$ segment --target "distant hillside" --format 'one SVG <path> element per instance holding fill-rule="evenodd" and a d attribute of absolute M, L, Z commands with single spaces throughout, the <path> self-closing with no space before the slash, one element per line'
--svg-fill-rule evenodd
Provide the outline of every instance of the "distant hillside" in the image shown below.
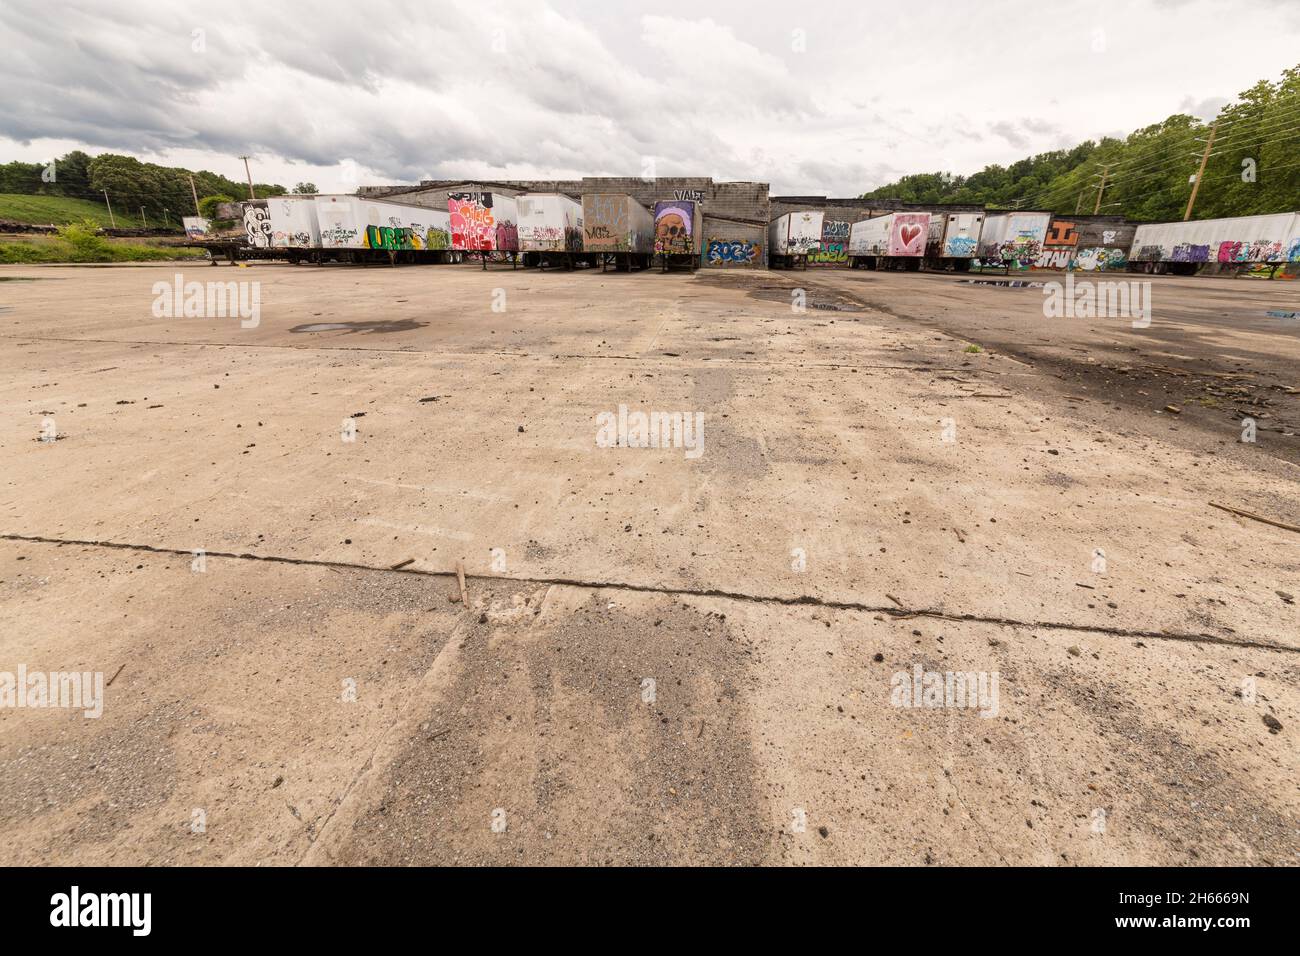
<path fill-rule="evenodd" d="M 998 208 L 1048 209 L 1064 213 L 1093 213 L 1103 172 L 1107 181 L 1099 211 L 1139 220 L 1181 220 L 1211 125 L 1179 113 L 1157 124 L 1135 131 L 1123 140 L 1108 138 L 1085 142 L 1071 149 L 1040 154 L 1006 166 L 992 165 L 967 177 L 944 172 L 913 174 L 864 194 L 863 198 L 896 199 L 921 203 L 981 203 Z M 1277 84 L 1262 80 L 1218 113 L 1213 146 L 1192 215 L 1198 219 L 1300 210 L 1300 68 L 1286 70 Z"/>
<path fill-rule="evenodd" d="M 198 197 L 225 195 L 234 198 L 247 198 L 247 184 L 207 171 L 196 171 L 142 162 L 132 157 L 108 153 L 92 157 L 80 150 L 55 159 L 50 167 L 40 163 L 12 162 L 0 165 L 0 194 L 87 200 L 97 208 L 93 218 L 108 224 L 103 195 L 106 189 L 120 226 L 133 221 L 138 227 L 142 207 L 150 224 L 161 225 L 165 216 L 168 224 L 179 228 L 181 216 L 194 214 L 194 203 L 189 176 L 193 176 Z M 287 193 L 285 187 L 273 184 L 255 184 L 256 195 L 260 198 Z M 0 213 L 0 217 L 47 224 L 50 218 L 40 218 L 38 205 L 35 219 Z"/>
<path fill-rule="evenodd" d="M 0 194 L 0 219 L 39 225 L 61 225 L 88 219 L 103 227 L 109 227 L 110 221 L 104 203 L 70 197 L 12 194 Z M 118 221 L 121 226 L 140 226 L 138 215 L 134 221 Z"/>

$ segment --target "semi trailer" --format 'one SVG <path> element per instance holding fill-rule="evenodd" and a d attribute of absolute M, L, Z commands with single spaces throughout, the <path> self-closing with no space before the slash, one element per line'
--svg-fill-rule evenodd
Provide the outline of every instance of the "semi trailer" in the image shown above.
<path fill-rule="evenodd" d="M 801 266 L 806 269 L 809 256 L 821 249 L 824 215 L 822 211 L 809 210 L 786 213 L 769 223 L 769 266 L 790 268 Z"/>
<path fill-rule="evenodd" d="M 650 266 L 655 250 L 655 220 L 652 212 L 631 196 L 623 193 L 589 193 L 582 196 L 583 223 L 583 252 L 598 257 L 603 271 L 610 265 L 621 271 Z"/>
<path fill-rule="evenodd" d="M 326 258 L 352 262 L 385 261 L 391 262 L 446 261 L 450 242 L 450 215 L 441 210 L 349 195 L 319 195 L 314 199 L 319 235 L 319 255 L 305 257 L 317 262 Z"/>
<path fill-rule="evenodd" d="M 1228 265 L 1282 264 L 1300 262 L 1300 213 L 1277 214 L 1140 225 L 1135 229 L 1128 263 L 1131 270 L 1158 273 L 1193 274 L 1203 265 L 1213 263 Z"/>
<path fill-rule="evenodd" d="M 701 254 L 702 211 L 698 202 L 694 200 L 673 200 L 656 202 L 654 218 L 654 250 L 660 261 L 664 272 L 671 267 L 697 268 Z"/>
<path fill-rule="evenodd" d="M 530 193 L 517 196 L 519 250 L 525 265 L 559 265 L 571 270 L 583 257 L 583 229 L 584 217 L 582 204 L 561 193 Z"/>
<path fill-rule="evenodd" d="M 936 213 L 930 215 L 924 261 L 928 268 L 956 271 L 969 271 L 971 262 L 975 256 L 985 217 L 983 213 Z"/>
<path fill-rule="evenodd" d="M 981 269 L 987 266 L 1008 270 L 1028 270 L 1036 263 L 1042 251 L 1045 237 L 1052 217 L 1048 212 L 1025 212 L 988 215 L 984 221 L 977 248 L 977 255 Z"/>
<path fill-rule="evenodd" d="M 854 223 L 850 229 L 849 246 L 849 263 L 853 268 L 919 270 L 926 250 L 931 214 L 927 212 L 908 212 L 890 214 Z"/>

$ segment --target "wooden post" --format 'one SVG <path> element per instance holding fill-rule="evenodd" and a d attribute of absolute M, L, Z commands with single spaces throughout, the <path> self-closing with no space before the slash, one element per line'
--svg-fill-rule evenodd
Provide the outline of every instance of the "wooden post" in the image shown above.
<path fill-rule="evenodd" d="M 1211 126 L 1194 184 L 1184 216 L 1184 222 L 1189 219 L 1196 199 L 1201 181 L 1208 162 L 1217 129 L 1217 118 Z"/>
<path fill-rule="evenodd" d="M 1094 208 L 1094 216 L 1098 213 L 1100 208 L 1102 196 L 1107 183 L 1110 164 L 1105 164 L 1103 167 L 1103 173 Z"/>

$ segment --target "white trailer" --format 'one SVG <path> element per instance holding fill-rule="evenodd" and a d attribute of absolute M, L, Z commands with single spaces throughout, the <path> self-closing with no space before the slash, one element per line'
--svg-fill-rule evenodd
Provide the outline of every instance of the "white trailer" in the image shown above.
<path fill-rule="evenodd" d="M 784 214 L 769 223 L 769 265 L 783 265 L 792 266 L 800 262 L 806 269 L 808 255 L 820 250 L 824 215 L 823 211 L 798 211 Z"/>
<path fill-rule="evenodd" d="M 937 213 L 931 215 L 926 248 L 926 258 L 934 267 L 966 271 L 969 267 L 970 260 L 975 257 L 985 217 L 983 213 Z"/>
<path fill-rule="evenodd" d="M 271 226 L 271 249 L 311 249 L 320 247 L 320 230 L 316 210 L 315 196 L 275 196 L 268 201 Z"/>
<path fill-rule="evenodd" d="M 634 198 L 624 193 L 589 193 L 582 196 L 583 216 L 583 252 L 598 255 L 603 272 L 610 264 L 620 271 L 629 271 L 634 265 L 643 268 L 650 264 L 655 249 L 655 221 L 653 213 Z"/>
<path fill-rule="evenodd" d="M 530 193 L 517 196 L 519 251 L 524 254 L 526 266 L 536 261 L 544 267 L 549 261 L 561 262 L 567 267 L 573 267 L 573 256 L 583 253 L 583 205 L 567 196 L 559 193 Z"/>
<path fill-rule="evenodd" d="M 1276 214 L 1181 222 L 1140 225 L 1136 228 L 1129 256 L 1129 262 L 1142 271 L 1192 273 L 1203 264 L 1280 264 L 1300 261 L 1300 213 Z"/>
<path fill-rule="evenodd" d="M 349 250 L 353 259 L 367 258 L 356 253 L 417 253 L 441 251 L 450 249 L 450 215 L 442 210 L 345 195 L 315 196 L 321 250 Z"/>
<path fill-rule="evenodd" d="M 848 253 L 851 267 L 875 269 L 880 268 L 919 269 L 925 253 L 930 226 L 931 214 L 927 212 L 899 212 L 854 223 L 850 230 Z"/>
<path fill-rule="evenodd" d="M 977 254 L 982 266 L 989 265 L 1004 267 L 1008 270 L 1027 270 L 1039 259 L 1052 215 L 1046 211 L 990 215 L 985 219 L 977 246 Z"/>

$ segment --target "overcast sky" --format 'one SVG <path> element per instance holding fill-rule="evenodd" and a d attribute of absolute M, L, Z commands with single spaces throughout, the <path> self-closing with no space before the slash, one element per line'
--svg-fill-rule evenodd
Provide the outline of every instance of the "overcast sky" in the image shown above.
<path fill-rule="evenodd" d="M 1207 115 L 1252 84 L 1300 62 L 1300 0 L 1147 0 L 1081 3 L 1011 0 L 951 3 L 656 2 L 643 5 L 605 0 L 446 3 L 98 2 L 2 1 L 0 11 L 0 159 L 47 160 L 72 148 L 118 152 L 243 178 L 240 154 L 251 154 L 255 179 L 291 185 L 305 179 L 328 191 L 430 178 L 568 178 L 589 175 L 698 175 L 770 182 L 774 194 L 855 195 L 907 173 L 945 169 L 963 173 L 1107 134 L 1122 135 L 1179 111 Z"/>

